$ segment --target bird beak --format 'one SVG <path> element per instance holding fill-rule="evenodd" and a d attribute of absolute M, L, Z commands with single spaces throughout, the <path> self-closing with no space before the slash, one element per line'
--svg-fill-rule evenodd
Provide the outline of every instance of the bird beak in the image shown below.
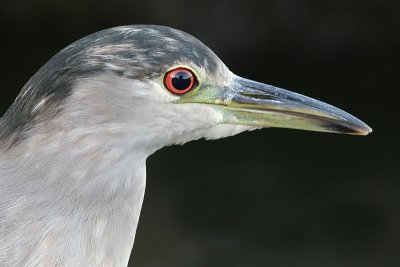
<path fill-rule="evenodd" d="M 258 127 L 269 127 L 288 128 L 322 132 L 327 132 L 360 135 L 366 135 L 373 131 L 371 128 L 360 120 L 353 116 L 335 107 L 317 100 L 283 89 L 235 76 L 229 85 L 222 88 L 213 86 L 204 86 L 182 97 L 177 103 L 198 103 L 209 104 L 219 111 L 223 114 L 222 124 L 237 124 Z"/>

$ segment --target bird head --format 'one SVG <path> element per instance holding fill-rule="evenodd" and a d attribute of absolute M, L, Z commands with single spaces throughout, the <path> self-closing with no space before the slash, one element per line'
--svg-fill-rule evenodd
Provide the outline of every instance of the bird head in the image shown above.
<path fill-rule="evenodd" d="M 366 124 L 346 112 L 325 103 L 283 89 L 242 78 L 232 73 L 214 53 L 197 39 L 186 33 L 171 28 L 159 26 L 138 25 L 112 28 L 85 37 L 62 50 L 38 71 L 25 86 L 15 102 L 4 117 L 1 136 L 12 136 L 13 143 L 24 139 L 26 131 L 34 131 L 38 133 L 52 129 L 67 132 L 74 132 L 75 136 L 103 134 L 108 140 L 111 134 L 120 137 L 149 151 L 153 151 L 165 145 L 178 144 L 201 138 L 214 139 L 232 135 L 247 130 L 266 127 L 290 128 L 315 131 L 363 135 L 372 131 Z"/>

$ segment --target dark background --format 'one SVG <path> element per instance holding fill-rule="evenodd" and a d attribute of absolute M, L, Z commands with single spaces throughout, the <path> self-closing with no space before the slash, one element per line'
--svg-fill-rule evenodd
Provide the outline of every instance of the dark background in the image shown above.
<path fill-rule="evenodd" d="M 161 24 L 181 29 L 197 37 L 215 51 L 233 72 L 242 76 L 296 91 L 333 104 L 361 118 L 373 128 L 374 132 L 366 137 L 347 136 L 278 129 L 268 129 L 245 133 L 231 138 L 214 141 L 199 141 L 180 146 L 165 148 L 150 157 L 147 163 L 148 170 L 147 191 L 130 265 L 147 267 L 168 266 L 400 266 L 400 233 L 399 108 L 400 1 L 381 0 L 377 1 L 356 0 L 350 1 L 291 0 L 183 1 L 83 0 L 79 1 L 29 0 L 0 2 L 1 50 L 1 88 L 0 111 L 2 115 L 31 75 L 53 55 L 73 41 L 98 30 L 113 26 L 131 24 Z"/>

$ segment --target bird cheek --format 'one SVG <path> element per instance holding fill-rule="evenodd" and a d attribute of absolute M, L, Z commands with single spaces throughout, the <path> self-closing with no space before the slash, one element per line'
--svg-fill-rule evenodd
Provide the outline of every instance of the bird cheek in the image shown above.
<path fill-rule="evenodd" d="M 188 127 L 188 129 L 193 129 L 193 130 L 209 128 L 221 123 L 223 118 L 223 114 L 219 110 L 215 109 L 212 105 L 195 103 L 187 104 L 179 105 L 182 113 L 185 114 L 184 119 L 185 119 L 185 123 Z"/>

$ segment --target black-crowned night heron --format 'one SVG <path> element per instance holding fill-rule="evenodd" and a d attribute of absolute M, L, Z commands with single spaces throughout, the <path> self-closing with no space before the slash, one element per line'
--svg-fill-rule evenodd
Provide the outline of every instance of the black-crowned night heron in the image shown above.
<path fill-rule="evenodd" d="M 212 51 L 195 38 L 183 32 L 166 27 L 141 25 L 112 28 L 88 36 L 72 44 L 57 54 L 30 79 L 0 122 L 0 266 L 126 266 L 133 244 L 145 189 L 145 161 L 148 156 L 164 146 L 183 143 L 200 138 L 215 139 L 262 127 L 277 127 L 365 135 L 372 131 L 367 125 L 349 114 L 325 103 L 288 91 L 235 76 Z"/>

